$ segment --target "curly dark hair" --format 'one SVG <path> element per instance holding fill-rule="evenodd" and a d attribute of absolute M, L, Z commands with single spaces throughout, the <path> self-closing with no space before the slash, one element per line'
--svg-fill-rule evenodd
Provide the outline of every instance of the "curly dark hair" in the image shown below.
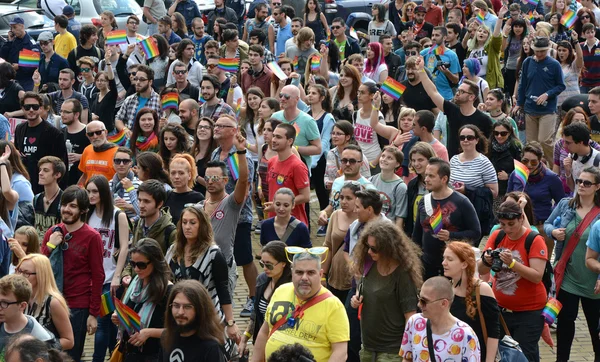
<path fill-rule="evenodd" d="M 162 159 L 164 168 L 169 170 L 170 161 L 173 155 L 181 153 L 185 153 L 189 152 L 189 141 L 188 134 L 183 127 L 179 124 L 172 123 L 168 123 L 160 132 L 159 139 L 159 153 Z M 175 150 L 169 151 L 165 145 L 164 136 L 167 131 L 174 135 L 177 139 L 177 144 Z"/>
<path fill-rule="evenodd" d="M 270 356 L 267 362 L 302 362 L 315 361 L 313 354 L 305 347 L 298 343 L 291 345 L 285 345 L 270 355 Z"/>

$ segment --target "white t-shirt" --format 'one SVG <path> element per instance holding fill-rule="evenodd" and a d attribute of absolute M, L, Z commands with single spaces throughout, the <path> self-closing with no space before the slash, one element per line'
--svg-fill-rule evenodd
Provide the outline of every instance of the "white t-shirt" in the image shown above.
<path fill-rule="evenodd" d="M 355 112 L 354 127 L 354 135 L 357 142 L 366 156 L 369 162 L 373 162 L 378 157 L 381 152 L 381 148 L 376 133 L 370 125 L 370 117 L 366 119 L 361 118 L 360 111 Z M 379 123 L 385 125 L 383 114 L 379 112 Z"/>
<path fill-rule="evenodd" d="M 88 225 L 98 231 L 102 239 L 103 245 L 103 266 L 105 274 L 105 279 L 104 284 L 111 282 L 116 268 L 116 262 L 114 261 L 115 243 L 115 215 L 117 211 L 115 207 L 110 225 L 107 229 L 102 223 L 101 217 L 97 215 L 96 210 L 91 214 L 88 223 Z"/>
<path fill-rule="evenodd" d="M 592 147 L 592 153 L 591 157 L 586 161 L 588 162 L 582 163 L 581 160 L 585 157 L 577 156 L 577 160 L 573 160 L 572 165 L 572 176 L 573 180 L 576 180 L 584 169 L 590 167 L 595 166 L 594 162 L 600 153 L 599 151 Z M 577 190 L 577 184 L 575 184 L 575 190 Z M 569 154 L 572 158 L 573 158 L 573 154 Z M 596 166 L 598 163 L 596 161 Z"/>
<path fill-rule="evenodd" d="M 382 83 L 380 80 L 381 73 L 385 71 L 388 71 L 388 68 L 386 64 L 380 64 L 373 72 L 367 73 L 365 70 L 364 75 L 366 76 L 370 79 L 372 80 L 376 83 Z"/>
<path fill-rule="evenodd" d="M 127 61 L 127 67 L 135 64 L 146 64 L 146 60 L 145 55 L 140 53 L 139 48 L 136 46 L 134 51 L 130 55 Z M 141 38 L 137 33 L 136 36 L 130 37 L 132 36 L 127 36 L 128 44 L 120 44 L 121 53 L 125 54 L 129 45 L 132 44 L 137 44 Z"/>

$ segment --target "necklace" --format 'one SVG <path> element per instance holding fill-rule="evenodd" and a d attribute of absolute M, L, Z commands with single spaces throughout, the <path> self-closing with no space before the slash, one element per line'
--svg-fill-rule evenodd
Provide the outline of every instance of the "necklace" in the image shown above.
<path fill-rule="evenodd" d="M 60 191 L 60 188 L 58 188 L 58 189 L 54 195 L 50 198 L 45 197 L 44 203 L 45 201 L 46 206 L 49 206 Z"/>
<path fill-rule="evenodd" d="M 490 110 L 490 115 L 495 118 L 501 116 L 503 113 L 501 109 L 497 114 L 493 114 Z"/>

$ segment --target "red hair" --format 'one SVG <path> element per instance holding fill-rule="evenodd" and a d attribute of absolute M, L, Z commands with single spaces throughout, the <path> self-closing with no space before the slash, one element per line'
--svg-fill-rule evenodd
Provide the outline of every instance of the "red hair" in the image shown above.
<path fill-rule="evenodd" d="M 371 73 L 376 71 L 380 64 L 385 64 L 385 61 L 383 53 L 383 49 L 382 45 L 378 42 L 372 42 L 367 46 L 375 53 L 375 57 L 372 62 L 367 57 L 365 64 L 365 73 Z"/>
<path fill-rule="evenodd" d="M 474 290 L 474 284 L 473 280 L 476 266 L 475 255 L 471 245 L 468 243 L 457 241 L 446 244 L 446 248 L 456 255 L 461 262 L 467 263 L 466 274 L 466 280 L 462 281 L 467 284 L 465 300 L 467 314 L 470 318 L 474 319 L 477 312 L 476 305 L 475 305 L 471 296 Z"/>

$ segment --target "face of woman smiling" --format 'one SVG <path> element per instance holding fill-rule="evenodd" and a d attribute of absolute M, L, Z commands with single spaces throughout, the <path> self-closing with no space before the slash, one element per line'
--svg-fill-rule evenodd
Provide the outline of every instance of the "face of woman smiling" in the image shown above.
<path fill-rule="evenodd" d="M 496 140 L 499 144 L 503 144 L 508 140 L 510 132 L 510 130 L 508 130 L 502 125 L 494 127 L 494 136 Z"/>
<path fill-rule="evenodd" d="M 425 171 L 428 164 L 428 159 L 424 156 L 419 153 L 413 153 L 411 157 L 411 166 L 415 171 L 418 175 L 423 175 Z"/>
<path fill-rule="evenodd" d="M 152 114 L 151 113 L 147 113 L 143 115 L 142 115 L 139 121 L 141 131 L 145 134 L 143 135 L 148 135 L 153 132 L 155 123 L 154 122 L 154 118 Z"/>
<path fill-rule="evenodd" d="M 212 132 L 211 128 L 206 129 L 206 127 L 211 127 L 210 123 L 206 121 L 200 121 L 197 130 L 197 136 L 199 140 L 204 141 L 211 140 L 212 138 Z"/>
<path fill-rule="evenodd" d="M 248 94 L 247 98 L 248 102 L 248 104 L 252 110 L 256 111 L 259 107 L 261 102 L 261 98 L 258 96 L 254 94 Z"/>

